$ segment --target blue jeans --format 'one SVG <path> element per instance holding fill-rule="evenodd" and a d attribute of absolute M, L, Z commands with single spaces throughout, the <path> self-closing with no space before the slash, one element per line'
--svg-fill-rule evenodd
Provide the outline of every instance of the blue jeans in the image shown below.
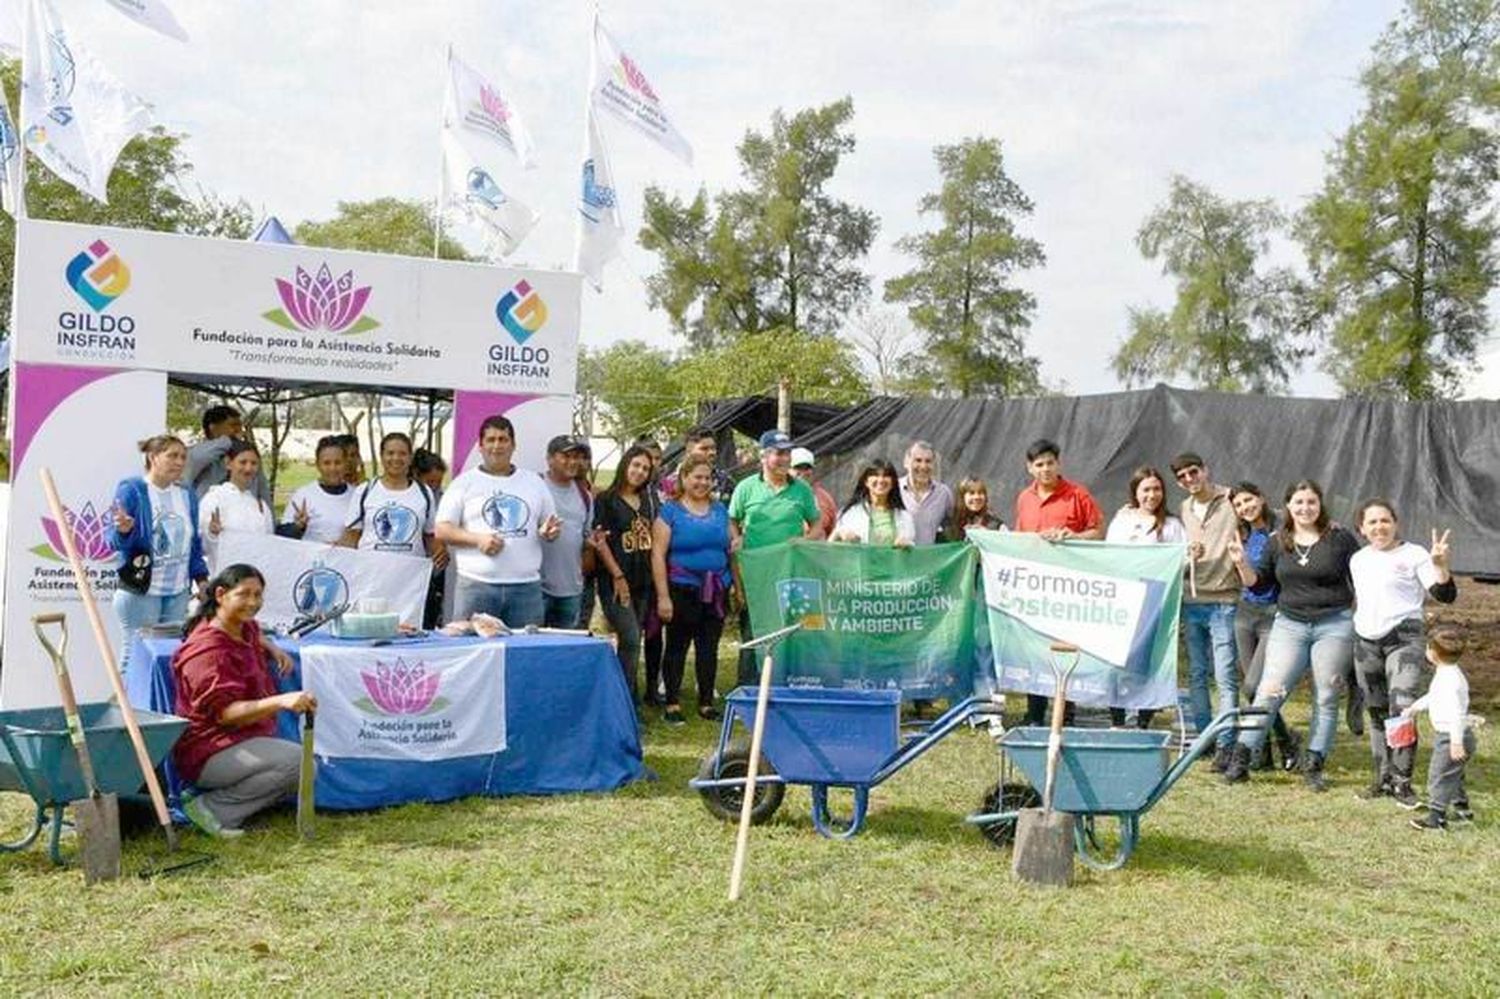
<path fill-rule="evenodd" d="M 544 626 L 549 627 L 574 629 L 578 627 L 583 597 L 582 593 L 566 596 L 556 596 L 543 593 L 544 615 Z"/>
<path fill-rule="evenodd" d="M 1200 731 L 1206 729 L 1216 715 L 1238 707 L 1239 678 L 1234 630 L 1236 606 L 1231 603 L 1183 604 L 1183 627 L 1189 660 L 1189 693 L 1196 724 Z M 1216 712 L 1210 707 L 1209 688 L 1210 672 L 1217 688 L 1218 699 Z M 1231 745 L 1234 738 L 1232 728 L 1219 733 L 1218 746 L 1225 747 Z"/>
<path fill-rule="evenodd" d="M 487 613 L 498 618 L 515 631 L 531 625 L 543 625 L 544 605 L 540 581 L 521 583 L 491 583 L 459 575 L 457 579 L 454 602 L 454 618 L 462 621 L 477 612 Z"/>
<path fill-rule="evenodd" d="M 123 638 L 122 673 L 129 676 L 129 651 L 135 635 L 141 628 L 171 622 L 181 622 L 186 619 L 191 590 L 186 588 L 178 594 L 162 596 L 141 595 L 131 592 L 119 586 L 113 595 L 113 610 L 121 626 Z"/>
<path fill-rule="evenodd" d="M 1347 683 L 1346 678 L 1353 657 L 1354 635 L 1351 609 L 1344 609 L 1312 622 L 1298 622 L 1278 612 L 1268 637 L 1263 676 L 1254 701 L 1255 706 L 1276 712 L 1310 668 L 1313 675 L 1314 710 L 1310 725 L 1308 748 L 1326 760 L 1332 748 L 1336 728 L 1339 698 Z M 1259 728 L 1242 732 L 1239 741 L 1257 751 L 1266 736 L 1265 728 Z"/>

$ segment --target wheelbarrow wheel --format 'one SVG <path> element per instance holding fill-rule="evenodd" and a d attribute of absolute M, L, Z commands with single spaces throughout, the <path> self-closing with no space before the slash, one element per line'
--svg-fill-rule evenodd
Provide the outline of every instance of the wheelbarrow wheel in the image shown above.
<path fill-rule="evenodd" d="M 748 745 L 736 741 L 725 748 L 722 758 L 717 753 L 709 755 L 703 762 L 698 773 L 698 780 L 722 780 L 743 779 L 747 774 L 750 755 Z M 739 822 L 743 802 L 743 787 L 722 786 L 701 788 L 699 792 L 708 811 L 723 822 Z M 786 787 L 780 783 L 758 783 L 754 792 L 751 814 L 751 824 L 760 824 L 770 819 L 782 804 Z M 759 777 L 774 776 L 776 772 L 762 754 L 757 771 Z"/>
<path fill-rule="evenodd" d="M 1040 806 L 1041 798 L 1037 791 L 1028 784 L 1019 782 L 998 783 L 988 790 L 981 803 L 981 814 L 1009 813 Z M 979 826 L 980 832 L 993 845 L 1002 849 L 1010 846 L 1015 838 L 1016 819 L 1005 819 Z"/>

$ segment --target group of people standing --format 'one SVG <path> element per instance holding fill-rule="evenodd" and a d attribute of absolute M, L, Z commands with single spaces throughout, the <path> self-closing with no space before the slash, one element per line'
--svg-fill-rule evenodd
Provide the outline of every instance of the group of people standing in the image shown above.
<path fill-rule="evenodd" d="M 1270 768 L 1270 742 L 1275 741 L 1283 768 L 1299 772 L 1310 790 L 1327 790 L 1326 762 L 1333 748 L 1340 698 L 1349 699 L 1348 722 L 1357 735 L 1367 729 L 1373 768 L 1362 798 L 1389 798 L 1409 809 L 1421 805 L 1413 786 L 1416 741 L 1413 728 L 1395 745 L 1386 736 L 1417 709 L 1429 708 L 1440 734 L 1429 771 L 1428 814 L 1412 822 L 1420 828 L 1442 828 L 1450 810 L 1462 819 L 1471 815 L 1462 785 L 1462 762 L 1473 745 L 1466 727 L 1468 689 L 1456 664 L 1464 639 L 1451 628 L 1426 636 L 1423 619 L 1425 601 L 1453 602 L 1450 533 L 1433 531 L 1428 549 L 1401 538 L 1395 505 L 1386 498 L 1369 499 L 1357 509 L 1353 531 L 1330 521 L 1321 485 L 1307 478 L 1286 488 L 1281 512 L 1273 511 L 1260 487 L 1247 481 L 1228 488 L 1215 481 L 1202 455 L 1184 451 L 1170 462 L 1171 478 L 1152 465 L 1133 470 L 1122 506 L 1108 520 L 1088 488 L 1063 476 L 1059 444 L 1041 438 L 1025 451 L 1029 483 L 1016 496 L 1010 530 L 1037 534 L 1050 541 L 1097 540 L 1126 544 L 1183 544 L 1186 558 L 1181 631 L 1187 654 L 1189 709 L 1198 728 L 1245 700 L 1270 715 L 1267 726 L 1221 735 L 1210 765 L 1232 784 L 1246 781 L 1253 770 Z M 937 457 L 929 443 L 915 442 L 904 455 L 905 476 L 884 460 L 869 461 L 857 474 L 852 494 L 828 535 L 832 541 L 901 546 L 961 540 L 969 528 L 1006 529 L 982 481 L 965 477 L 954 492 L 936 478 Z M 746 547 L 794 536 L 821 537 L 812 508 L 789 487 L 771 519 L 745 501 L 730 515 L 761 529 L 743 533 Z M 737 488 L 735 501 L 756 499 L 779 489 L 781 453 L 791 442 L 766 436 L 761 475 Z M 1305 741 L 1281 718 L 1280 706 L 1308 673 L 1315 706 Z M 1048 698 L 1028 695 L 1026 723 L 1045 724 Z M 1443 679 L 1424 699 L 1424 661 Z M 1169 480 L 1182 490 L 1176 516 L 1168 510 Z M 1142 709 L 1134 724 L 1149 727 L 1155 712 Z M 1112 724 L 1126 725 L 1127 711 L 1111 708 Z M 769 537 L 757 522 L 780 525 Z M 754 682 L 742 663 L 741 682 Z"/>

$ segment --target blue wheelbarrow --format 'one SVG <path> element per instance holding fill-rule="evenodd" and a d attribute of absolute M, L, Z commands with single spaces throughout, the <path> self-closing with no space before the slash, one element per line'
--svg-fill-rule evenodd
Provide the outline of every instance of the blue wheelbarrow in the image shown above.
<path fill-rule="evenodd" d="M 1126 863 L 1138 844 L 1141 819 L 1227 730 L 1261 729 L 1267 725 L 1265 710 L 1250 708 L 1229 710 L 1216 717 L 1169 769 L 1166 762 L 1171 731 L 1065 728 L 1051 805 L 1056 811 L 1075 815 L 1074 839 L 1076 856 L 1087 866 L 1098 871 L 1116 870 Z M 1043 727 L 1017 727 L 1000 738 L 1000 747 L 1035 787 L 1042 787 L 1046 779 L 1050 731 Z M 969 816 L 967 821 L 984 829 L 995 824 L 1014 826 L 1018 813 L 1013 810 L 995 810 Z M 1112 854 L 1102 847 L 1096 832 L 1097 818 L 1114 817 L 1119 825 L 1118 841 Z"/>
<path fill-rule="evenodd" d="M 29 829 L 16 841 L 0 844 L 0 851 L 12 852 L 27 849 L 37 838 L 50 822 L 49 856 L 55 864 L 63 864 L 59 846 L 67 803 L 89 798 L 90 792 L 82 776 L 78 756 L 71 741 L 61 707 L 0 711 L 0 790 L 29 794 L 36 808 Z M 140 790 L 144 779 L 119 707 L 111 702 L 79 704 L 79 711 L 100 792 L 130 795 Z M 135 709 L 150 760 L 155 764 L 165 757 L 187 726 L 186 719 Z"/>
<path fill-rule="evenodd" d="M 811 787 L 811 819 L 819 835 L 844 840 L 858 833 L 867 815 L 869 791 L 915 760 L 972 717 L 999 717 L 1001 706 L 983 698 L 966 698 L 916 734 L 903 736 L 900 724 L 901 691 L 895 690 L 854 690 L 771 686 L 750 821 L 765 822 L 781 807 L 787 783 Z M 748 744 L 732 738 L 736 721 L 749 732 L 755 712 L 758 687 L 740 687 L 729 693 L 717 749 L 704 760 L 697 777 L 689 784 L 700 793 L 708 811 L 723 821 L 739 821 L 750 755 Z M 832 818 L 828 804 L 829 788 L 844 788 L 853 792 L 853 813 L 846 821 Z"/>

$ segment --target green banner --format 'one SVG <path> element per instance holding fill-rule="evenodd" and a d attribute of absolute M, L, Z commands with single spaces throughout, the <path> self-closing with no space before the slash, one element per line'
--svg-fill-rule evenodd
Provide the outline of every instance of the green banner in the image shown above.
<path fill-rule="evenodd" d="M 969 544 L 946 544 L 903 549 L 803 541 L 792 542 L 741 552 L 739 558 L 754 633 L 758 636 L 799 621 L 804 626 L 775 649 L 775 681 L 779 684 L 874 689 L 901 689 L 908 698 L 966 696 L 971 692 L 975 659 L 974 635 L 976 552 Z"/>
<path fill-rule="evenodd" d="M 1182 597 L 1183 544 L 1111 544 L 1095 542 L 1048 543 L 1038 535 L 975 530 L 968 535 L 981 552 L 981 574 L 996 675 L 1000 689 L 1049 695 L 1054 689 L 1052 643 L 1064 642 L 1079 647 L 1079 664 L 1070 681 L 1067 697 L 1082 704 L 1131 708 L 1156 708 L 1176 704 L 1178 616 Z"/>

